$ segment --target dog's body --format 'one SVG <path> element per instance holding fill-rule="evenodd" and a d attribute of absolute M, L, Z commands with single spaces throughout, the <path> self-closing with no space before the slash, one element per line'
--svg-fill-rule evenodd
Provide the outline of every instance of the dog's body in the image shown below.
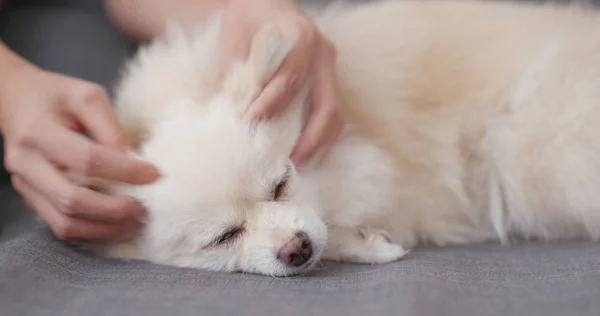
<path fill-rule="evenodd" d="M 565 6 L 431 1 L 389 1 L 347 9 L 333 9 L 315 18 L 320 30 L 338 49 L 338 79 L 349 126 L 330 154 L 320 163 L 314 162 L 297 174 L 287 158 L 300 132 L 307 89 L 303 90 L 283 114 L 256 127 L 242 119 L 243 111 L 285 55 L 285 43 L 274 29 L 266 26 L 255 41 L 249 60 L 236 65 L 222 91 L 215 80 L 219 26 L 217 17 L 191 35 L 175 29 L 143 50 L 130 66 L 119 87 L 116 102 L 120 118 L 139 147 L 137 155 L 156 164 L 164 176 L 154 184 L 143 186 L 111 185 L 113 191 L 134 196 L 146 204 L 149 214 L 144 231 L 132 240 L 100 246 L 97 250 L 111 257 L 146 259 L 158 263 L 209 269 L 286 275 L 308 271 L 319 258 L 375 263 L 396 260 L 417 243 L 454 244 L 496 239 L 507 241 L 511 235 L 549 240 L 575 237 L 600 238 L 600 28 L 600 13 Z M 284 188 L 283 197 L 269 195 L 279 189 Z"/>

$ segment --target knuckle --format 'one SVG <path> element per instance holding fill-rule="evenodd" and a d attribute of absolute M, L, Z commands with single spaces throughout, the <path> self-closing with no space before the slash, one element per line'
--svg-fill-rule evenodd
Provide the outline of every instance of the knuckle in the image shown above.
<path fill-rule="evenodd" d="M 72 189 L 59 195 L 58 200 L 62 213 L 68 216 L 72 216 L 78 214 L 79 206 L 79 195 L 77 189 Z"/>
<path fill-rule="evenodd" d="M 103 101 L 108 99 L 109 98 L 108 93 L 105 88 L 98 84 L 94 83 L 88 83 L 89 85 L 89 96 L 93 99 L 99 99 Z"/>
<path fill-rule="evenodd" d="M 22 179 L 21 181 L 20 177 L 16 176 L 12 175 L 14 176 L 11 176 L 11 184 L 14 189 L 22 194 L 23 188 Z"/>
<path fill-rule="evenodd" d="M 100 85 L 95 83 L 89 82 L 83 82 L 77 87 L 73 96 L 72 102 L 80 106 L 87 106 L 85 107 L 93 106 L 97 106 L 102 105 L 104 101 L 108 100 L 108 94 L 104 88 Z M 95 102 L 100 101 L 102 102 Z"/>
<path fill-rule="evenodd" d="M 76 223 L 72 220 L 68 219 L 61 219 L 54 225 L 50 227 L 54 233 L 59 239 L 66 240 L 71 240 L 77 237 Z"/>
<path fill-rule="evenodd" d="M 101 160 L 99 156 L 93 146 L 90 146 L 86 151 L 83 158 L 82 163 L 82 172 L 87 176 L 94 176 L 97 172 L 101 165 Z"/>
<path fill-rule="evenodd" d="M 20 129 L 15 131 L 12 137 L 11 143 L 13 143 L 15 147 L 30 147 L 34 146 L 38 141 L 38 131 L 41 125 L 39 124 L 26 124 L 29 126 L 25 126 Z"/>
<path fill-rule="evenodd" d="M 5 156 L 4 162 L 4 166 L 6 170 L 10 173 L 12 173 L 16 172 L 18 164 L 18 159 L 16 158 L 14 153 L 10 152 L 8 152 Z"/>
<path fill-rule="evenodd" d="M 283 92 L 294 92 L 300 89 L 302 83 L 301 76 L 298 74 L 291 74 L 286 76 L 285 76 L 283 80 Z"/>
<path fill-rule="evenodd" d="M 21 150 L 14 148 L 8 148 L 5 157 L 4 162 L 4 166 L 7 171 L 12 174 L 13 173 L 18 172 L 18 171 L 21 167 L 23 159 L 22 160 L 22 155 Z"/>
<path fill-rule="evenodd" d="M 331 113 L 330 114 L 332 118 L 332 119 L 336 121 L 336 123 L 343 123 L 344 119 L 344 114 L 342 110 L 337 103 L 333 103 L 331 107 L 330 108 Z"/>
<path fill-rule="evenodd" d="M 103 97 L 107 95 L 107 94 L 104 88 L 100 85 L 96 83 L 90 82 L 84 82 L 82 85 L 82 90 L 84 94 L 85 95 L 89 97 Z"/>
<path fill-rule="evenodd" d="M 340 116 L 340 111 L 336 104 L 332 102 L 327 102 L 323 104 L 322 113 L 322 117 L 329 123 L 338 123 Z"/>
<path fill-rule="evenodd" d="M 301 17 L 297 17 L 296 22 L 297 27 L 300 29 L 302 36 L 303 39 L 310 43 L 314 43 L 318 37 L 319 33 L 316 26 L 315 25 L 309 18 L 304 16 L 299 16 Z"/>

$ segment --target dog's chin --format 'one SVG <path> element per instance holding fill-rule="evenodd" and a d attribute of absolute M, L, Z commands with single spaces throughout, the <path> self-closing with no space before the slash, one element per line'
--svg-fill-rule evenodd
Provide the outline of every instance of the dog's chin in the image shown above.
<path fill-rule="evenodd" d="M 324 246 L 319 246 L 318 249 L 309 260 L 300 266 L 296 267 L 290 267 L 283 264 L 279 262 L 274 262 L 270 264 L 266 264 L 254 265 L 246 269 L 239 269 L 235 271 L 231 271 L 229 272 L 246 273 L 269 276 L 272 277 L 292 277 L 299 276 L 307 274 L 313 270 L 315 266 L 319 263 L 321 259 Z"/>
<path fill-rule="evenodd" d="M 300 276 L 303 275 L 310 273 L 314 268 L 320 261 L 321 257 L 320 253 L 319 256 L 317 256 L 311 257 L 311 259 L 301 266 L 297 268 L 293 271 L 284 275 L 286 277 Z"/>

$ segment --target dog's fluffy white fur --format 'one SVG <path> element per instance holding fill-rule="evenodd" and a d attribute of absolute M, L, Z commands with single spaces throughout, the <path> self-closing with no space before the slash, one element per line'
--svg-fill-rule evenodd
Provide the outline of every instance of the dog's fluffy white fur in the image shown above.
<path fill-rule="evenodd" d="M 297 171 L 288 158 L 303 126 L 310 82 L 280 115 L 257 125 L 242 118 L 245 109 L 283 59 L 290 46 L 269 23 L 256 34 L 249 58 L 234 65 L 222 90 L 216 80 L 219 27 L 218 15 L 190 32 L 172 26 L 165 35 L 144 47 L 128 66 L 115 95 L 118 115 L 137 145 L 135 154 L 155 164 L 163 175 L 156 183 L 142 186 L 107 185 L 115 193 L 132 195 L 143 202 L 148 210 L 145 228 L 132 239 L 94 247 L 99 252 L 111 257 L 143 259 L 162 264 L 217 270 L 287 275 L 307 272 L 320 258 L 370 263 L 396 261 L 419 242 L 440 245 L 499 240 L 506 243 L 513 236 L 546 240 L 581 237 L 597 240 L 600 235 L 600 13 L 574 6 L 461 1 L 389 1 L 357 6 L 333 8 L 314 18 L 320 30 L 338 48 L 337 73 L 348 123 L 342 138 L 324 160 Z M 304 231 L 312 241 L 313 255 L 306 263 L 295 267 L 277 259 L 278 250 L 299 231 Z M 280 198 L 273 197 L 282 179 L 288 179 Z"/>

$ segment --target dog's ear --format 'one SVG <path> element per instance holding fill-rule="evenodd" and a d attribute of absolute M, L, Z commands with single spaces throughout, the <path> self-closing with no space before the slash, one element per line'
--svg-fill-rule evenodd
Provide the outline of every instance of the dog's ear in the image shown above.
<path fill-rule="evenodd" d="M 282 64 L 284 60 L 288 55 L 292 47 L 291 43 L 285 38 L 275 23 L 267 23 L 262 26 L 253 39 L 249 55 L 248 65 L 253 68 L 252 71 L 256 81 L 260 82 L 262 88 L 266 83 Z"/>
<path fill-rule="evenodd" d="M 279 68 L 291 50 L 292 44 L 285 38 L 276 24 L 268 22 L 262 25 L 253 38 L 250 49 L 248 59 L 243 62 L 239 61 L 235 62 L 224 84 L 224 92 L 236 102 L 246 102 L 255 99 L 271 77 Z"/>
<path fill-rule="evenodd" d="M 239 106 L 234 110 L 244 114 L 247 106 L 261 93 L 266 84 L 280 67 L 291 51 L 292 43 L 286 39 L 277 25 L 272 23 L 265 23 L 254 36 L 247 60 L 238 62 L 234 64 L 231 72 L 225 82 L 224 91 L 226 98 L 234 102 L 234 106 Z M 304 106 L 309 90 L 308 82 L 290 102 L 290 106 L 278 114 L 276 118 L 268 120 L 269 124 L 262 124 L 261 129 L 268 135 L 273 145 L 282 151 L 291 152 L 302 130 L 306 107 Z"/>

